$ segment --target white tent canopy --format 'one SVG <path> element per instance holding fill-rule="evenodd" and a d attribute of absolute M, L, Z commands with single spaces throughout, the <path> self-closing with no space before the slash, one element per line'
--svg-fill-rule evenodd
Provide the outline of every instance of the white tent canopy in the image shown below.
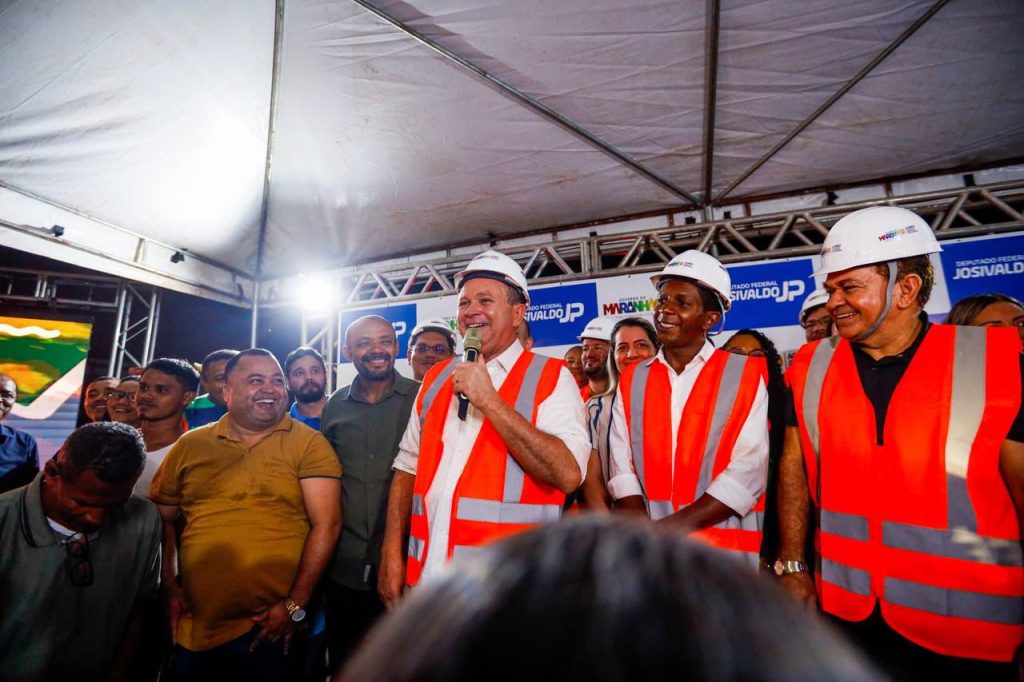
<path fill-rule="evenodd" d="M 76 2 L 0 1 L 0 243 L 197 293 L 248 296 L 252 280 L 376 260 L 594 220 L 736 202 L 757 197 L 951 169 L 980 168 L 1024 159 L 1024 4 L 1017 0 L 894 2 L 887 0 L 407 0 L 215 0 L 83 0 Z M 187 253 L 186 263 L 169 262 L 177 249 Z"/>

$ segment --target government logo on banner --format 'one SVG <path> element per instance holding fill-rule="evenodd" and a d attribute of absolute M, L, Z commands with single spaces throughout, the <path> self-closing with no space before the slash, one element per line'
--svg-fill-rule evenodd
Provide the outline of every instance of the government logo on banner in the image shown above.
<path fill-rule="evenodd" d="M 598 316 L 596 285 L 592 282 L 552 287 L 530 290 L 531 302 L 526 317 L 537 347 L 570 345 L 578 343 L 577 336 L 591 319 Z"/>
<path fill-rule="evenodd" d="M 417 323 L 417 308 L 415 304 L 405 304 L 385 307 L 347 311 L 341 314 L 338 339 L 340 339 L 337 363 L 347 363 L 340 350 L 344 342 L 344 334 L 349 324 L 366 315 L 377 315 L 389 321 L 395 329 L 398 346 L 396 354 L 397 359 L 406 358 L 410 335 Z"/>

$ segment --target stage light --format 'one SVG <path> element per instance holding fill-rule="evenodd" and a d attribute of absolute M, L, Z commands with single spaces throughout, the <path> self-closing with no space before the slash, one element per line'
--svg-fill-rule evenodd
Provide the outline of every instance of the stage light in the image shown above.
<path fill-rule="evenodd" d="M 185 261 L 185 255 L 180 251 L 175 251 L 175 253 L 170 257 L 170 261 L 175 264 Z"/>
<path fill-rule="evenodd" d="M 337 286 L 331 278 L 321 275 L 300 275 L 295 279 L 294 296 L 299 304 L 308 312 L 324 312 L 330 310 L 337 298 Z"/>

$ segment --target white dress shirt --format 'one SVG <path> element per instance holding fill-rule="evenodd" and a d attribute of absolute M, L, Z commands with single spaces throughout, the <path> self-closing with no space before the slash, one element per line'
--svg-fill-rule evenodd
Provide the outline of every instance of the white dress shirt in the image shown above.
<path fill-rule="evenodd" d="M 709 485 L 706 492 L 742 517 L 748 513 L 765 490 L 767 477 L 769 447 L 768 443 L 767 392 L 763 379 L 759 384 L 750 413 L 739 434 L 729 464 Z M 645 494 L 635 471 L 630 440 L 619 385 L 618 398 L 614 403 L 609 438 L 611 453 L 609 491 L 614 499 Z M 655 358 L 666 365 L 671 384 L 672 448 L 672 464 L 674 468 L 678 435 L 683 409 L 700 373 L 715 350 L 710 342 L 706 341 L 697 355 L 677 374 L 665 360 L 662 350 Z"/>
<path fill-rule="evenodd" d="M 442 435 L 444 450 L 431 486 L 424 499 L 430 524 L 429 550 L 422 570 L 421 579 L 434 575 L 446 562 L 451 513 L 455 490 L 483 424 L 483 413 L 470 403 L 465 421 L 458 420 L 458 395 L 453 393 Z M 582 480 L 591 448 L 586 422 L 584 406 L 579 390 L 567 369 L 562 367 L 554 392 L 538 406 L 536 426 L 540 431 L 556 436 L 566 445 L 579 466 Z M 419 417 L 414 409 L 400 444 L 393 466 L 397 470 L 415 475 L 420 447 L 420 428 Z M 493 386 L 499 389 L 524 350 L 520 343 L 514 342 L 495 358 L 485 364 Z"/>

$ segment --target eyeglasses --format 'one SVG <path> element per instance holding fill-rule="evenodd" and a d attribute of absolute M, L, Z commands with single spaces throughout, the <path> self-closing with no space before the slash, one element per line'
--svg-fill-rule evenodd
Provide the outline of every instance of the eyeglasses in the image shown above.
<path fill-rule="evenodd" d="M 761 349 L 756 349 L 748 351 L 744 349 L 736 347 L 723 347 L 722 350 L 730 353 L 748 356 L 751 357 L 766 357 L 765 351 Z"/>
<path fill-rule="evenodd" d="M 418 353 L 425 353 L 431 350 L 437 354 L 445 354 L 449 352 L 449 347 L 444 344 L 429 345 L 422 343 L 414 345 L 413 349 Z"/>
<path fill-rule="evenodd" d="M 62 542 L 65 548 L 69 562 L 68 567 L 71 583 L 75 587 L 87 587 L 93 583 L 93 567 L 89 555 L 89 545 L 87 536 L 82 533 L 76 533 Z"/>
<path fill-rule="evenodd" d="M 136 393 L 132 392 L 119 391 L 115 390 L 110 393 L 110 398 L 116 400 L 128 400 L 134 402 L 136 399 Z"/>
<path fill-rule="evenodd" d="M 827 328 L 831 326 L 832 322 L 831 316 L 817 320 L 808 320 L 800 324 L 801 327 L 805 329 L 819 328 Z"/>

